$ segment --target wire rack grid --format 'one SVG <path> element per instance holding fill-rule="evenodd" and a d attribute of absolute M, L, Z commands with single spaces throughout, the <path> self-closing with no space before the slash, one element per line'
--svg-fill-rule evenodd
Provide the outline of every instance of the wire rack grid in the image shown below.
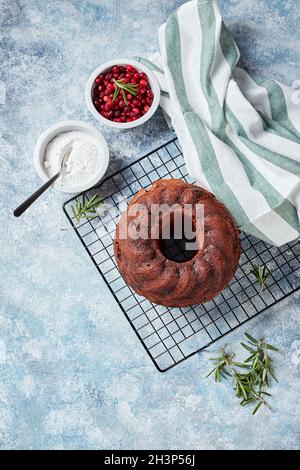
<path fill-rule="evenodd" d="M 120 203 L 121 198 L 130 200 L 139 189 L 149 187 L 156 180 L 162 178 L 181 178 L 189 182 L 193 182 L 188 175 L 179 143 L 176 138 L 153 151 L 104 180 L 94 189 L 76 196 L 84 200 L 90 199 L 96 193 L 100 194 L 105 204 L 105 211 L 93 219 L 81 221 L 76 225 L 72 210 L 76 197 L 67 201 L 63 208 L 68 219 L 89 255 L 151 359 L 159 371 L 163 372 L 190 357 L 279 301 L 300 288 L 300 244 L 298 240 L 280 248 L 272 247 L 249 235 L 241 234 L 242 251 L 238 268 L 230 285 L 216 297 L 207 303 L 184 308 L 169 308 L 154 304 L 134 292 L 126 283 L 121 276 L 114 258 L 113 248 L 115 227 L 124 208 Z M 272 272 L 263 291 L 250 273 L 253 264 L 266 265 Z"/>

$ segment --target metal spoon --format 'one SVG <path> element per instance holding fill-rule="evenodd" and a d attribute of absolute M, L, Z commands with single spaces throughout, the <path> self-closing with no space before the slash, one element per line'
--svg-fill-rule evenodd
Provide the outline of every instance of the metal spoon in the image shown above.
<path fill-rule="evenodd" d="M 57 173 L 50 179 L 45 183 L 36 191 L 30 196 L 20 205 L 14 210 L 14 214 L 17 218 L 18 217 L 24 213 L 39 196 L 40 196 L 56 181 L 59 176 L 63 175 L 66 169 L 66 162 L 71 153 L 72 149 L 72 147 L 70 147 L 66 152 L 64 155 L 62 160 L 60 169 L 58 173 Z"/>

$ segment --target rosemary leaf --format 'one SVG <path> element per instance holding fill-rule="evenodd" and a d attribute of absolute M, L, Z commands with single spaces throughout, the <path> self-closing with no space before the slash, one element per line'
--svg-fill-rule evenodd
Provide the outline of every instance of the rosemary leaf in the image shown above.
<path fill-rule="evenodd" d="M 254 350 L 247 345 L 248 344 L 242 343 L 241 344 L 242 346 L 250 352 L 253 353 L 255 353 L 255 350 Z"/>
<path fill-rule="evenodd" d="M 232 361 L 232 364 L 238 367 L 243 368 L 247 368 L 248 370 L 249 366 L 248 364 L 247 364 L 234 361 Z"/>
<path fill-rule="evenodd" d="M 124 89 L 121 90 L 124 102 L 127 107 L 128 105 L 128 103 Z"/>
<path fill-rule="evenodd" d="M 250 334 L 246 332 L 245 335 L 250 341 L 251 342 L 255 344 L 256 344 L 259 342 L 253 338 Z"/>
<path fill-rule="evenodd" d="M 268 344 L 266 344 L 266 348 L 273 351 L 278 352 L 279 350 L 273 346 Z"/>
<path fill-rule="evenodd" d="M 261 400 L 256 406 L 253 411 L 252 413 L 254 416 L 263 403 Z"/>
<path fill-rule="evenodd" d="M 215 368 L 211 370 L 205 377 L 206 379 L 208 377 L 215 372 Z"/>
<path fill-rule="evenodd" d="M 112 102 L 113 100 L 114 102 L 117 97 L 120 91 L 120 87 L 116 87 L 114 93 Z"/>

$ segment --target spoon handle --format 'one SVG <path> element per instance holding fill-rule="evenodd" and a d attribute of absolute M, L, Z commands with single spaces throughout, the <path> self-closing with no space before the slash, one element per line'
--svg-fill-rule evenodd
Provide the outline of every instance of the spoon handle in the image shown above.
<path fill-rule="evenodd" d="M 18 217 L 24 213 L 38 197 L 44 193 L 46 189 L 48 189 L 58 177 L 59 176 L 59 172 L 56 174 L 50 179 L 45 183 L 21 204 L 14 210 L 14 216 Z"/>

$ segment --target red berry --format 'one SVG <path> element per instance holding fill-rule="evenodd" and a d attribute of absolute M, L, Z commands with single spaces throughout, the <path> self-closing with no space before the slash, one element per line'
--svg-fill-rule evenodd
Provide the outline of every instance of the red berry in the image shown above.
<path fill-rule="evenodd" d="M 109 96 L 105 95 L 103 98 L 103 101 L 108 102 L 109 100 Z"/>
<path fill-rule="evenodd" d="M 96 79 L 95 82 L 97 85 L 101 84 L 103 81 L 103 75 L 99 75 Z"/>
<path fill-rule="evenodd" d="M 145 79 L 141 79 L 139 82 L 139 84 L 143 87 L 147 87 L 148 84 L 146 80 Z"/>
<path fill-rule="evenodd" d="M 133 108 L 132 111 L 132 112 L 134 115 L 138 115 L 140 112 L 141 111 L 137 108 Z"/>
<path fill-rule="evenodd" d="M 114 91 L 114 87 L 113 84 L 109 83 L 106 88 L 106 89 L 108 92 L 109 93 L 113 92 Z"/>
<path fill-rule="evenodd" d="M 149 111 L 150 107 L 147 105 L 145 105 L 143 109 L 144 109 L 145 112 Z"/>

